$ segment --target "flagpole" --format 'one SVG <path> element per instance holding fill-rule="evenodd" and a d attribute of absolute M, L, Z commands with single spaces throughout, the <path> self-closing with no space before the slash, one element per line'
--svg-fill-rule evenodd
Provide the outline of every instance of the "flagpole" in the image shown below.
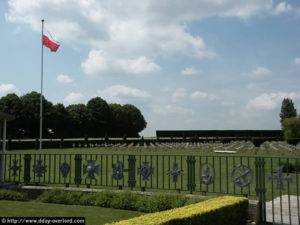
<path fill-rule="evenodd" d="M 40 44 L 42 44 L 41 48 L 42 46 L 41 55 L 41 86 L 40 103 L 40 154 L 42 154 L 42 137 L 43 121 L 43 41 L 44 25 L 44 19 L 41 20 L 42 24 L 42 43 Z"/>

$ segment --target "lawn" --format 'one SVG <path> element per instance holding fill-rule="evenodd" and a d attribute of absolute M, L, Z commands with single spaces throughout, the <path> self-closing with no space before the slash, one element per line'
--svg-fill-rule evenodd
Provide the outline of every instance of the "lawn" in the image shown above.
<path fill-rule="evenodd" d="M 95 207 L 89 206 L 67 205 L 45 203 L 35 202 L 26 202 L 12 201 L 0 200 L 0 217 L 86 217 L 86 225 L 99 225 L 116 221 L 127 219 L 145 214 L 140 212 L 125 210 L 120 210 L 108 208 Z"/>

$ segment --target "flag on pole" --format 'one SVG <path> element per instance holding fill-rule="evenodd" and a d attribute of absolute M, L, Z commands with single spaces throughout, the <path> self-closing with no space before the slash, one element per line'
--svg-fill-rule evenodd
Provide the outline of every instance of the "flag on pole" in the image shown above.
<path fill-rule="evenodd" d="M 50 52 L 56 52 L 60 45 L 57 43 L 51 40 L 45 35 L 43 35 L 43 45 L 47 47 L 52 51 Z"/>

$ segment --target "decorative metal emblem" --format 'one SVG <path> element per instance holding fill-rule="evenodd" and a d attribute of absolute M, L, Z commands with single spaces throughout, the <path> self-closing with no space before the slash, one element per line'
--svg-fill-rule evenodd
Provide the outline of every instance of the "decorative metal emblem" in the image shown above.
<path fill-rule="evenodd" d="M 233 182 L 237 185 L 241 187 L 245 187 L 251 184 L 251 183 L 253 179 L 253 173 L 252 169 L 249 166 L 242 164 L 235 166 L 232 171 L 232 174 L 231 174 Z"/>
<path fill-rule="evenodd" d="M 174 176 L 173 177 L 173 182 L 177 182 L 178 180 L 178 176 L 183 174 L 183 170 L 179 170 L 178 167 L 177 163 L 174 163 L 173 166 L 173 170 L 168 171 L 168 173 L 166 174 Z"/>
<path fill-rule="evenodd" d="M 64 179 L 65 178 L 68 176 L 70 169 L 70 167 L 68 163 L 64 162 L 60 167 L 60 170 Z"/>
<path fill-rule="evenodd" d="M 13 171 L 12 176 L 15 176 L 13 177 L 17 176 L 17 171 L 20 171 L 21 169 L 20 165 L 19 167 L 18 164 L 18 160 L 13 160 L 13 165 L 9 165 L 10 170 L 12 170 Z"/>
<path fill-rule="evenodd" d="M 123 175 L 124 167 L 123 162 L 117 161 L 117 163 L 113 164 L 113 177 L 115 180 L 119 180 L 123 178 L 125 176 Z"/>
<path fill-rule="evenodd" d="M 282 172 L 283 170 L 283 166 L 277 166 L 276 169 L 277 171 L 277 175 L 273 175 L 269 174 L 268 177 L 269 180 L 277 180 L 277 189 L 282 191 L 284 190 L 283 181 L 284 180 L 289 181 L 287 182 L 292 182 L 292 177 L 291 175 L 285 176 L 284 177 Z"/>
<path fill-rule="evenodd" d="M 143 166 L 139 168 L 138 169 L 138 174 L 139 174 L 143 176 L 143 181 L 148 181 L 149 176 L 154 174 L 154 168 L 153 168 L 148 165 L 150 163 L 146 162 L 143 162 Z"/>
<path fill-rule="evenodd" d="M 41 160 L 37 160 L 37 162 L 34 166 L 33 164 L 33 172 L 37 174 L 37 177 L 42 177 L 45 172 L 47 172 L 47 166 L 45 165 L 43 165 L 43 161 Z"/>
<path fill-rule="evenodd" d="M 213 183 L 214 182 L 215 174 L 215 169 L 211 163 L 203 163 L 205 164 L 201 164 L 200 169 L 200 180 L 203 184 L 207 184 L 208 185 Z"/>
<path fill-rule="evenodd" d="M 90 179 L 95 179 L 95 174 L 94 176 L 95 172 L 98 176 L 99 174 L 99 165 L 96 166 L 94 165 L 96 160 L 87 160 L 87 165 L 84 165 L 83 169 L 83 173 L 86 174 L 87 172 L 87 178 Z"/>

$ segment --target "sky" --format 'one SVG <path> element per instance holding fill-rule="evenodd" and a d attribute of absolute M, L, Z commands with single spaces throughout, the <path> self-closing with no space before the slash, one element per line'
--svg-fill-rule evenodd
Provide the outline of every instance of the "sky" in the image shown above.
<path fill-rule="evenodd" d="M 0 0 L 0 98 L 11 92 L 21 96 L 32 91 L 40 92 L 41 78 L 41 36 L 42 28 L 41 19 L 45 19 L 44 28 L 45 35 L 51 34 L 61 45 L 55 54 L 44 46 L 44 96 L 54 104 L 62 103 L 66 106 L 71 104 L 86 103 L 92 98 L 98 96 L 110 103 L 133 104 L 139 108 L 147 121 L 147 127 L 139 134 L 145 136 L 155 136 L 155 130 L 252 129 L 280 129 L 280 109 L 283 98 L 290 98 L 294 101 L 296 109 L 300 112 L 300 1 L 292 0 L 284 1 L 278 0 L 151 0 L 14 0 Z"/>

